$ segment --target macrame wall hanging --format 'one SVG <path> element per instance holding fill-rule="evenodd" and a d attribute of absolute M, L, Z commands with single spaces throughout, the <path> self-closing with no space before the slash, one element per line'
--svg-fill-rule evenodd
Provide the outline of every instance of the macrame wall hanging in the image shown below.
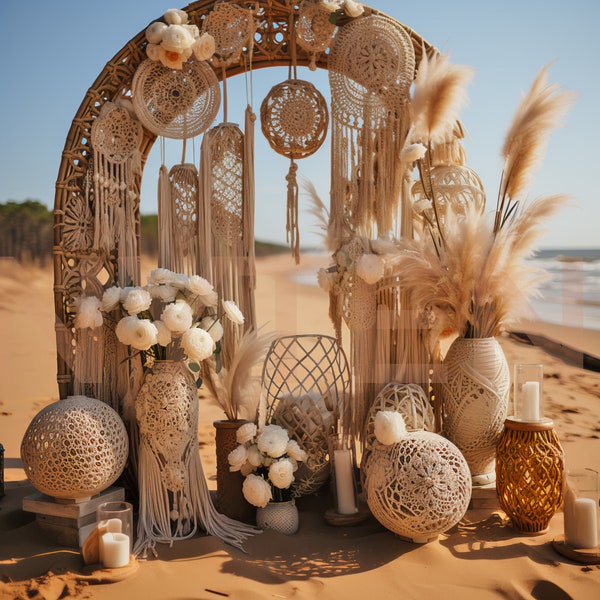
<path fill-rule="evenodd" d="M 220 2 L 203 22 L 203 32 L 211 34 L 215 41 L 215 52 L 211 60 L 214 67 L 222 69 L 224 121 L 205 133 L 201 146 L 200 175 L 199 220 L 201 224 L 198 273 L 211 280 L 221 298 L 235 301 L 246 319 L 242 331 L 227 319 L 222 322 L 225 329 L 221 349 L 221 357 L 225 367 L 229 365 L 240 338 L 246 331 L 257 328 L 254 297 L 255 283 L 254 234 L 254 116 L 249 92 L 243 133 L 237 124 L 227 122 L 227 88 L 226 67 L 240 61 L 242 50 L 247 47 L 250 74 L 252 62 L 252 42 L 256 25 L 251 10 L 228 2 Z"/>
<path fill-rule="evenodd" d="M 364 254 L 370 252 L 369 240 L 399 233 L 398 207 L 403 191 L 404 172 L 399 157 L 410 125 L 407 104 L 415 66 L 414 49 L 409 35 L 400 24 L 384 15 L 373 15 L 357 18 L 338 28 L 331 45 L 329 60 L 329 78 L 331 90 L 332 132 L 331 154 L 332 170 L 329 235 L 346 249 L 343 258 L 353 264 Z M 350 331 L 350 353 L 354 379 L 353 416 L 357 435 L 362 435 L 362 426 L 368 410 L 377 392 L 387 381 L 380 378 L 391 363 L 395 345 L 386 330 L 380 329 L 381 317 L 378 304 L 377 285 L 369 284 L 357 276 L 343 278 L 339 291 L 330 298 L 330 313 L 334 322 L 342 317 Z M 391 317 L 391 310 L 384 306 L 384 315 Z M 397 301 L 392 308 L 400 310 Z"/>
<path fill-rule="evenodd" d="M 327 103 L 323 96 L 310 82 L 297 79 L 296 74 L 295 31 L 293 10 L 290 15 L 290 33 L 292 48 L 292 63 L 288 80 L 273 86 L 261 104 L 261 126 L 263 134 L 274 151 L 290 159 L 290 166 L 287 177 L 287 212 L 286 233 L 296 264 L 300 262 L 300 243 L 298 217 L 298 186 L 296 177 L 297 167 L 295 160 L 307 157 L 315 153 L 321 146 L 325 139 L 329 122 Z"/>
<path fill-rule="evenodd" d="M 331 13 L 325 9 L 321 0 L 302 0 L 298 6 L 298 17 L 296 25 L 296 36 L 297 44 L 311 54 L 310 70 L 316 70 L 316 54 L 325 51 L 330 45 L 336 26 L 330 19 Z"/>

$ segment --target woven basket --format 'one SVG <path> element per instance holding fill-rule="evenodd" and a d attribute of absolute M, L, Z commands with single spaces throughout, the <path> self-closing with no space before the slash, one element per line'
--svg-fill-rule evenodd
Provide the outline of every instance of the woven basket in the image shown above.
<path fill-rule="evenodd" d="M 563 495 L 564 453 L 550 420 L 538 423 L 527 423 L 507 419 L 497 447 L 496 478 L 496 485 L 500 506 L 510 518 L 514 529 L 524 533 L 542 533 L 548 529 L 549 521 L 562 504 Z"/>
<path fill-rule="evenodd" d="M 259 528 L 273 530 L 286 535 L 292 535 L 298 530 L 299 522 L 299 514 L 294 500 L 283 502 L 270 502 L 267 506 L 257 508 L 256 523 Z"/>

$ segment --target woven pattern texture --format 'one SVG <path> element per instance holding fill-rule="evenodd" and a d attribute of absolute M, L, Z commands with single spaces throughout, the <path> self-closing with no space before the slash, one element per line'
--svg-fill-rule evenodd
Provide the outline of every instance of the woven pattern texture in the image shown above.
<path fill-rule="evenodd" d="M 293 500 L 288 502 L 271 502 L 265 507 L 260 507 L 257 509 L 256 522 L 258 527 L 262 529 L 271 529 L 283 534 L 290 535 L 297 532 L 299 524 L 299 517 L 298 510 Z"/>
<path fill-rule="evenodd" d="M 463 456 L 455 445 L 435 433 L 418 431 L 410 433 L 400 442 L 387 447 L 376 442 L 367 477 L 367 502 L 372 513 L 380 523 L 394 533 L 417 542 L 426 541 L 442 533 L 460 521 L 467 510 L 471 495 L 471 481 L 469 468 Z"/>
<path fill-rule="evenodd" d="M 527 533 L 538 533 L 547 529 L 551 518 L 560 507 L 563 499 L 564 453 L 557 436 L 552 426 L 540 426 L 508 422 L 498 442 L 496 470 L 496 485 L 500 506 L 510 518 L 514 529 Z"/>
<path fill-rule="evenodd" d="M 45 407 L 33 418 L 24 435 L 21 447 L 21 455 L 26 475 L 36 489 L 50 496 L 65 499 L 85 498 L 98 494 L 114 483 L 124 469 L 127 460 L 129 447 L 127 432 L 123 423 L 117 412 L 102 401 L 82 396 L 72 396 Z"/>

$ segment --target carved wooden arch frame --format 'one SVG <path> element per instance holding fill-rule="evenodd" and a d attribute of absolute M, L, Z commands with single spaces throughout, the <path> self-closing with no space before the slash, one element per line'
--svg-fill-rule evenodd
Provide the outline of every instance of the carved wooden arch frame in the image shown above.
<path fill-rule="evenodd" d="M 57 378 L 60 398 L 73 394 L 73 373 L 74 337 L 72 308 L 74 299 L 83 292 L 93 291 L 99 295 L 116 280 L 116 256 L 104 254 L 93 248 L 93 203 L 91 177 L 92 151 L 90 143 L 92 125 L 104 103 L 130 91 L 133 76 L 139 64 L 146 58 L 145 28 L 129 41 L 107 64 L 88 90 L 71 124 L 62 154 L 55 190 L 54 217 L 54 244 L 53 249 L 55 321 L 57 352 Z M 256 69 L 276 66 L 290 66 L 292 62 L 289 25 L 292 10 L 297 11 L 299 2 L 287 0 L 255 0 L 236 3 L 254 11 L 258 24 L 254 40 L 252 68 Z M 198 0 L 183 8 L 189 16 L 189 20 L 201 28 L 203 20 L 220 0 Z M 412 39 L 417 65 L 424 49 L 429 53 L 435 49 L 408 26 L 401 24 Z M 153 133 L 145 129 L 141 149 L 143 166 L 156 138 Z M 296 51 L 296 65 L 310 65 L 313 57 L 298 45 Z M 225 72 L 228 77 L 244 72 L 245 51 L 238 63 L 228 66 Z M 328 51 L 316 53 L 314 61 L 318 68 L 328 69 Z M 385 14 L 378 10 L 365 6 L 365 15 Z M 136 221 L 136 236 L 139 241 L 139 206 Z M 224 72 L 220 68 L 215 70 L 220 81 Z"/>

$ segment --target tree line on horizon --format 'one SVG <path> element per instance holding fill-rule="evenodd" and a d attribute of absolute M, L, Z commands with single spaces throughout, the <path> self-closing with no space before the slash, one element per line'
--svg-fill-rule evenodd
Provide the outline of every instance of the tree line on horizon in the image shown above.
<path fill-rule="evenodd" d="M 0 204 L 0 257 L 11 257 L 22 263 L 32 263 L 43 267 L 48 264 L 52 257 L 53 239 L 53 212 L 38 200 L 27 199 L 19 202 L 11 200 Z M 141 253 L 150 256 L 158 256 L 158 217 L 154 214 L 150 215 L 140 215 L 140 225 Z M 288 250 L 286 246 L 267 242 L 256 242 L 256 252 L 258 256 L 269 254 L 284 252 Z"/>

